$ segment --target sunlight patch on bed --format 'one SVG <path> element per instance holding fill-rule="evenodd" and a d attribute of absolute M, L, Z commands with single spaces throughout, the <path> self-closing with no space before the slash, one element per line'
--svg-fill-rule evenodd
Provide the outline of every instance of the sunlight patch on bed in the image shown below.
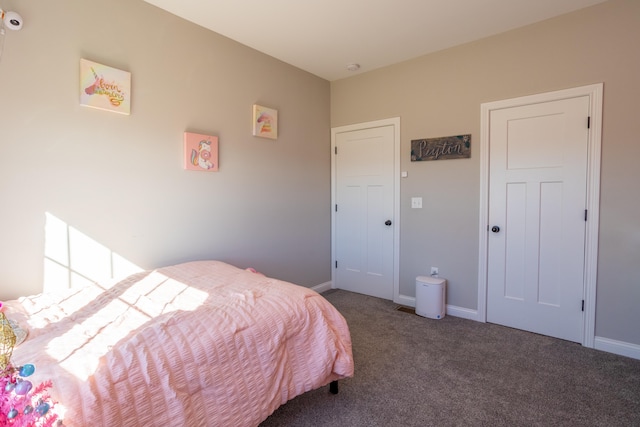
<path fill-rule="evenodd" d="M 79 320 L 73 327 L 49 342 L 46 352 L 68 371 L 84 381 L 93 374 L 101 363 L 101 359 L 119 342 L 134 332 L 139 333 L 150 320 L 178 311 L 193 311 L 203 304 L 209 296 L 206 292 L 196 289 L 156 272 L 152 273 L 137 280 L 129 282 L 125 281 L 111 290 L 102 290 L 92 299 L 78 297 L 65 300 L 65 312 L 74 313 Z M 90 294 L 98 288 L 94 285 L 85 290 Z M 78 307 L 72 307 L 72 302 L 76 303 Z M 89 313 L 85 313 L 89 310 L 96 310 Z"/>

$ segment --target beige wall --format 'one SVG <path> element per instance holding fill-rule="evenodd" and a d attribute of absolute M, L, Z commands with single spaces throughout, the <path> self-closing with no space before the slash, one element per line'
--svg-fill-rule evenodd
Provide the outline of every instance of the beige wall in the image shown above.
<path fill-rule="evenodd" d="M 22 31 L 7 33 L 0 68 L 0 300 L 42 291 L 45 212 L 49 213 L 119 255 L 145 269 L 188 260 L 216 258 L 244 267 L 252 266 L 272 276 L 312 287 L 330 280 L 329 101 L 330 83 L 185 21 L 141 1 L 33 0 L 26 2 L 3 0 L 4 8 L 18 11 L 26 21 Z M 132 114 L 125 116 L 79 106 L 79 58 L 85 58 L 132 72 Z M 184 130 L 220 136 L 220 169 L 219 173 L 187 172 L 182 169 L 182 139 Z M 280 138 L 275 141 L 251 136 L 251 116 L 253 103 L 260 103 L 280 110 Z"/>
<path fill-rule="evenodd" d="M 449 279 L 448 303 L 462 308 L 477 309 L 480 103 L 602 82 L 604 86 L 604 104 L 601 181 L 601 199 L 596 321 L 596 336 L 640 345 L 640 193 L 637 186 L 640 181 L 640 121 L 638 117 L 640 94 L 640 3 L 636 0 L 613 0 L 590 8 L 500 35 L 336 82 L 331 83 L 331 127 L 401 116 L 402 159 L 401 169 L 410 175 L 401 181 L 400 294 L 414 296 L 414 278 L 429 272 L 430 266 L 439 266 L 440 275 Z M 414 139 L 472 133 L 472 159 L 410 163 L 410 141 Z M 411 196 L 424 197 L 424 210 L 409 209 Z"/>
<path fill-rule="evenodd" d="M 638 108 L 640 64 L 640 1 L 617 0 L 491 38 L 329 84 L 325 81 L 138 1 L 112 0 L 107 7 L 97 0 L 3 1 L 4 8 L 18 10 L 27 21 L 22 31 L 7 33 L 0 69 L 0 297 L 5 299 L 42 290 L 44 253 L 44 223 L 46 211 L 137 265 L 148 268 L 194 259 L 215 258 L 260 269 L 270 275 L 311 287 L 330 280 L 330 178 L 329 127 L 398 116 L 402 117 L 402 169 L 410 173 L 402 182 L 401 293 L 412 296 L 414 278 L 436 265 L 450 281 L 449 304 L 475 310 L 477 303 L 480 103 L 599 82 L 605 83 L 600 243 L 596 335 L 640 345 L 640 285 L 640 199 L 637 187 L 640 176 L 635 160 L 640 156 Z M 82 57 L 133 72 L 132 116 L 125 116 L 79 107 L 78 68 Z M 472 159 L 412 164 L 409 160 L 410 139 L 459 134 L 473 133 Z M 221 172 L 211 174 L 182 171 L 182 134 L 185 130 L 220 136 Z M 250 133 L 251 106 L 256 101 L 279 109 L 281 137 L 276 141 L 253 138 Z M 411 196 L 423 196 L 425 209 L 409 210 Z"/>

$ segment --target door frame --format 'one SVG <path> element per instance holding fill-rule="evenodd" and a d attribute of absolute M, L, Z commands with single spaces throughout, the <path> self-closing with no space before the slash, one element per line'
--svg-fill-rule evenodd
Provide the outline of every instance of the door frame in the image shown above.
<path fill-rule="evenodd" d="M 399 246 L 400 222 L 400 116 L 391 118 L 336 127 L 331 129 L 331 244 L 331 289 L 336 288 L 336 225 L 336 217 L 335 207 L 337 202 L 336 191 L 337 184 L 336 149 L 336 135 L 340 133 L 362 130 L 379 127 L 390 126 L 394 126 L 394 146 L 393 150 L 394 154 L 393 165 L 393 231 L 394 235 L 393 244 L 393 301 L 398 303 L 399 295 Z"/>
<path fill-rule="evenodd" d="M 481 104 L 480 182 L 479 247 L 478 284 L 478 302 L 477 319 L 482 322 L 487 322 L 488 242 L 489 174 L 490 111 L 583 96 L 589 96 L 590 131 L 588 135 L 587 182 L 586 194 L 587 198 L 588 221 L 586 221 L 584 283 L 584 311 L 582 345 L 591 348 L 595 346 L 595 324 L 598 248 L 601 154 L 602 114 L 603 83 L 591 85 L 486 103 Z"/>

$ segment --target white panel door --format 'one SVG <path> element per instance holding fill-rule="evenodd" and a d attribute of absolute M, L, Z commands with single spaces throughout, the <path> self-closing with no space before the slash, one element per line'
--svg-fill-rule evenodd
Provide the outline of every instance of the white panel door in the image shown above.
<path fill-rule="evenodd" d="M 336 133 L 335 137 L 336 155 L 335 161 L 336 175 L 335 238 L 335 287 L 386 299 L 393 299 L 394 247 L 394 229 L 393 225 L 394 201 L 394 125 Z"/>
<path fill-rule="evenodd" d="M 490 114 L 489 147 L 489 219 L 487 287 L 487 321 L 577 342 L 582 342 L 584 283 L 585 232 L 585 210 L 586 206 L 589 96 L 573 98 L 495 110 Z"/>

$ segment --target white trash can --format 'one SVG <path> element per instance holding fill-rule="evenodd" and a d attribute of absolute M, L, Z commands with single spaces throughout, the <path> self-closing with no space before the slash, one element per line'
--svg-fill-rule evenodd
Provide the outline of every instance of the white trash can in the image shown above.
<path fill-rule="evenodd" d="M 429 276 L 418 276 L 416 279 L 416 299 L 415 314 L 432 319 L 440 319 L 445 317 L 446 309 L 446 305 L 445 301 L 446 295 L 446 280 L 442 278 Z"/>

